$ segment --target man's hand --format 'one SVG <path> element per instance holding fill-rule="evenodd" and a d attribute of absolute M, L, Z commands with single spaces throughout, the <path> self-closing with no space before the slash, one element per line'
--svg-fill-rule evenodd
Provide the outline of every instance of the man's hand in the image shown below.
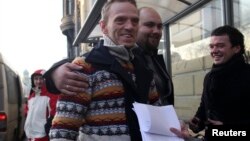
<path fill-rule="evenodd" d="M 52 78 L 55 84 L 56 88 L 64 94 L 72 95 L 76 95 L 74 94 L 85 92 L 85 89 L 89 87 L 88 86 L 87 78 L 75 72 L 82 69 L 82 67 L 78 65 L 70 63 L 66 63 L 60 66 L 52 72 Z"/>
<path fill-rule="evenodd" d="M 177 135 L 179 137 L 185 139 L 187 139 L 191 137 L 189 133 L 187 125 L 183 122 L 180 122 L 181 126 L 181 131 L 175 128 L 170 128 L 170 131 Z"/>

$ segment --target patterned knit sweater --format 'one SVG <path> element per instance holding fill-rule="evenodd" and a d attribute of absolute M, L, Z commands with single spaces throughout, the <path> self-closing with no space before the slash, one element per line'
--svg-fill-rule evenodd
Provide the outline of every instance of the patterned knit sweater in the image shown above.
<path fill-rule="evenodd" d="M 83 67 L 82 71 L 78 73 L 85 76 L 88 80 L 89 87 L 85 93 L 81 93 L 76 95 L 67 95 L 61 94 L 58 101 L 56 114 L 54 118 L 50 132 L 50 141 L 71 141 L 75 140 L 84 141 L 130 141 L 129 130 L 126 119 L 125 108 L 125 89 L 123 84 L 120 78 L 117 74 L 111 72 L 103 69 L 98 69 L 92 64 L 85 62 L 85 57 L 78 57 L 72 62 Z M 124 59 L 118 59 L 122 57 L 115 54 L 118 47 L 112 48 L 112 45 L 109 50 L 117 49 L 110 53 L 116 57 L 121 65 L 127 72 L 132 78 L 135 83 L 136 77 L 134 73 L 134 68 L 130 61 L 124 61 Z M 160 105 L 159 95 L 156 91 L 155 82 L 152 80 L 149 91 L 148 98 L 148 103 L 155 105 Z M 108 42 L 109 47 L 113 43 Z M 124 54 L 120 52 L 119 55 Z"/>
<path fill-rule="evenodd" d="M 104 70 L 97 70 L 89 64 L 84 61 L 83 58 L 76 58 L 73 63 L 83 66 L 83 71 L 82 75 L 84 75 L 88 78 L 89 86 L 90 86 L 86 91 L 86 93 L 82 93 L 77 95 L 65 95 L 61 94 L 57 104 L 57 112 L 55 118 L 54 118 L 52 127 L 50 131 L 50 135 L 51 141 L 64 141 L 62 140 L 68 141 L 75 140 L 80 132 L 79 140 L 81 137 L 83 141 L 88 140 L 99 140 L 102 135 L 102 141 L 104 136 L 109 141 L 115 139 L 120 140 L 129 141 L 128 128 L 126 124 L 125 108 L 124 95 L 124 89 L 122 83 L 114 73 L 111 73 Z M 159 97 L 156 91 L 154 83 L 152 82 L 149 95 L 149 103 L 154 103 L 155 105 L 159 105 Z M 127 71 L 133 75 L 133 65 L 129 63 L 130 64 L 121 64 Z"/>

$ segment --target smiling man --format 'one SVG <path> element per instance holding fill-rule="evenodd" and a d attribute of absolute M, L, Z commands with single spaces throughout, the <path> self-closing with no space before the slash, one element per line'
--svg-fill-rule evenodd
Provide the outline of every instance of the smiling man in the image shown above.
<path fill-rule="evenodd" d="M 163 55 L 159 55 L 158 52 L 158 47 L 162 36 L 162 32 L 163 26 L 161 18 L 158 12 L 152 8 L 148 7 L 143 7 L 139 9 L 139 28 L 137 36 L 137 40 L 136 42 L 141 49 L 142 49 L 143 55 L 145 58 L 146 64 L 148 64 L 148 66 L 153 72 L 154 82 L 155 80 L 157 91 L 160 95 L 162 104 L 165 105 L 174 105 L 174 93 L 172 81 L 171 77 L 167 71 L 163 57 Z"/>
<path fill-rule="evenodd" d="M 86 83 L 89 85 L 84 92 L 79 93 L 75 95 L 66 95 L 64 93 L 59 96 L 57 111 L 50 132 L 50 140 L 53 141 L 72 141 L 76 140 L 81 141 L 99 140 L 104 141 L 142 141 L 137 118 L 132 109 L 132 103 L 136 101 L 143 103 L 150 103 L 153 105 L 160 105 L 159 95 L 156 91 L 153 79 L 153 74 L 146 66 L 140 55 L 134 54 L 134 51 L 139 51 L 135 43 L 137 35 L 139 19 L 139 14 L 134 0 L 110 0 L 103 6 L 102 13 L 102 18 L 100 22 L 100 26 L 103 33 L 103 38 L 93 49 L 93 50 L 84 56 L 76 58 L 73 62 L 83 68 L 77 73 L 87 78 Z"/>
<path fill-rule="evenodd" d="M 244 36 L 240 31 L 233 27 L 227 25 L 216 28 L 211 34 L 210 46 L 210 54 L 213 60 L 213 65 L 211 71 L 205 76 L 203 92 L 201 100 L 200 106 L 194 117 L 190 123 L 190 127 L 194 132 L 198 132 L 205 128 L 205 126 L 221 125 L 225 125 L 225 127 L 231 127 L 232 129 L 235 127 L 249 127 L 250 123 L 250 114 L 249 110 L 250 104 L 250 66 L 244 57 L 245 49 L 244 40 Z M 212 132 L 205 132 L 205 137 L 212 136 L 207 134 Z"/>

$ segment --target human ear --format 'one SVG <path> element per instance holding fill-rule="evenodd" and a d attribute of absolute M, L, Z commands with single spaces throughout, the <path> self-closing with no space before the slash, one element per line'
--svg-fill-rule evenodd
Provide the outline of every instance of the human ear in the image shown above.
<path fill-rule="evenodd" d="M 241 49 L 240 45 L 238 45 L 234 47 L 234 51 L 235 53 L 239 53 Z"/>
<path fill-rule="evenodd" d="M 99 23 L 100 26 L 103 33 L 106 34 L 108 33 L 106 26 L 106 24 L 102 19 Z"/>

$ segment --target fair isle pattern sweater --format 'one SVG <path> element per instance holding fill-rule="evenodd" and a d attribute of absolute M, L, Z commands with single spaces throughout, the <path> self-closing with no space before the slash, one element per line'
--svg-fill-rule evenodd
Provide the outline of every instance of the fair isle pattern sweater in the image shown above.
<path fill-rule="evenodd" d="M 125 93 L 124 86 L 120 78 L 114 73 L 102 69 L 98 69 L 91 64 L 86 62 L 84 57 L 78 57 L 72 62 L 83 67 L 81 74 L 88 78 L 89 88 L 85 90 L 87 92 L 69 96 L 61 94 L 57 104 L 57 110 L 56 115 L 54 118 L 50 132 L 50 141 L 71 141 L 75 140 L 82 141 L 130 141 L 129 130 L 126 119 L 125 108 Z M 104 46 L 108 47 L 109 53 L 113 55 L 124 69 L 130 74 L 135 83 L 136 78 L 133 65 L 129 60 L 134 57 L 131 50 L 127 50 L 122 46 L 115 45 L 109 38 L 104 35 Z M 155 105 L 160 105 L 159 96 L 156 90 L 154 81 L 152 80 L 149 91 L 148 98 L 148 103 Z"/>
<path fill-rule="evenodd" d="M 82 66 L 83 66 L 83 71 L 82 75 L 88 76 L 89 86 L 90 86 L 85 93 L 70 96 L 61 94 L 57 104 L 57 112 L 55 118 L 54 118 L 52 127 L 50 131 L 50 135 L 51 141 L 67 141 L 76 140 L 80 127 L 80 134 L 79 138 L 84 138 L 83 141 L 88 140 L 99 140 L 99 136 L 108 136 L 106 141 L 111 140 L 111 138 L 127 141 L 131 140 L 130 139 L 128 133 L 128 127 L 126 124 L 125 108 L 124 95 L 124 89 L 122 83 L 115 74 L 108 72 L 104 70 L 96 70 L 89 63 L 84 62 L 83 58 L 77 58 L 73 62 Z M 154 81 L 152 81 L 149 96 L 149 103 L 153 103 L 159 106 L 159 97 L 157 93 L 155 88 Z M 133 67 L 130 63 L 128 64 L 123 64 L 121 65 L 133 75 Z"/>

